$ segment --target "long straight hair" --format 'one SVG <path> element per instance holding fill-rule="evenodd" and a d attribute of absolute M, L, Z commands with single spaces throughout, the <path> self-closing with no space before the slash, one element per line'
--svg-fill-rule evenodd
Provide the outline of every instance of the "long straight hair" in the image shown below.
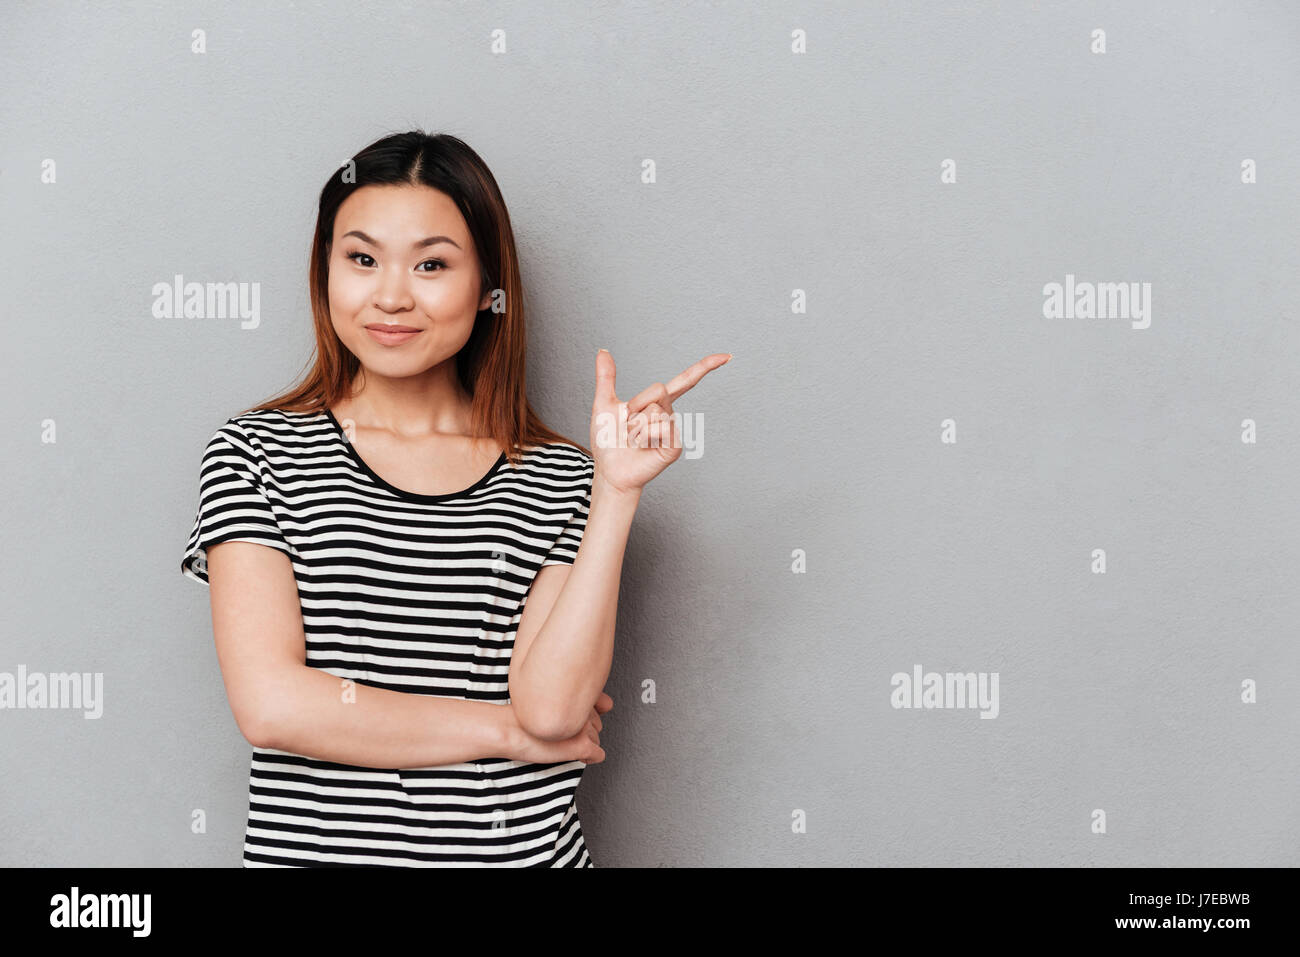
<path fill-rule="evenodd" d="M 321 191 L 309 271 L 310 298 L 315 332 L 314 360 L 300 382 L 284 393 L 246 411 L 277 410 L 320 413 L 346 395 L 360 369 L 360 361 L 343 344 L 334 330 L 328 306 L 328 268 L 337 209 L 352 193 L 366 185 L 425 185 L 443 192 L 455 202 L 465 220 L 481 266 L 481 290 L 495 290 L 494 302 L 477 314 L 470 337 L 455 358 L 458 380 L 472 398 L 471 427 L 475 437 L 489 437 L 504 449 L 511 464 L 518 465 L 522 448 L 563 440 L 591 454 L 589 449 L 546 427 L 526 398 L 526 328 L 521 272 L 509 214 L 496 180 L 479 155 L 456 136 L 413 131 L 389 135 L 370 144 L 331 176 Z"/>

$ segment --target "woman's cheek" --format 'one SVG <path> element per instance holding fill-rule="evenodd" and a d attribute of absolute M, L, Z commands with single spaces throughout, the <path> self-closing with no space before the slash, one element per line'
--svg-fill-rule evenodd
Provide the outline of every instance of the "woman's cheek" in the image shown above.
<path fill-rule="evenodd" d="M 417 307 L 435 321 L 454 321 L 464 312 L 463 301 L 465 297 L 463 290 L 446 283 L 428 283 L 425 288 L 420 289 L 416 296 Z"/>
<path fill-rule="evenodd" d="M 343 275 L 333 279 L 330 285 L 330 298 L 332 307 L 336 307 L 338 312 L 345 316 L 352 316 L 358 313 L 363 306 L 366 299 L 366 284 L 355 277 Z"/>

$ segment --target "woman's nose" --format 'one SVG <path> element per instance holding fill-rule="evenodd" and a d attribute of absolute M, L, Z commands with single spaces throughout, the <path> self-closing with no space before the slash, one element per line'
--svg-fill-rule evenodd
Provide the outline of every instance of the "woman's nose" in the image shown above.
<path fill-rule="evenodd" d="M 410 307 L 410 296 L 405 275 L 401 269 L 382 270 L 375 298 L 376 304 L 387 311 L 392 311 Z"/>

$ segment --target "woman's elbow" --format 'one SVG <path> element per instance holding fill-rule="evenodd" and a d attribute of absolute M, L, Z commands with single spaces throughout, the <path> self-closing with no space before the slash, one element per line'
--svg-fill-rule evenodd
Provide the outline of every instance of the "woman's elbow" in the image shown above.
<path fill-rule="evenodd" d="M 293 716 L 300 713 L 296 708 L 293 682 L 295 674 L 269 669 L 254 679 L 232 684 L 228 689 L 230 706 L 241 734 L 255 748 L 282 750 L 282 737 Z"/>
<path fill-rule="evenodd" d="M 275 723 L 268 713 L 254 709 L 245 709 L 235 712 L 235 720 L 241 734 L 253 748 L 272 749 L 277 747 L 276 742 Z"/>
<path fill-rule="evenodd" d="M 575 726 L 572 716 L 552 704 L 535 702 L 530 698 L 525 698 L 522 703 L 518 698 L 512 697 L 511 702 L 519 726 L 530 736 L 547 741 L 562 741 L 577 735 L 582 729 L 582 723 Z"/>

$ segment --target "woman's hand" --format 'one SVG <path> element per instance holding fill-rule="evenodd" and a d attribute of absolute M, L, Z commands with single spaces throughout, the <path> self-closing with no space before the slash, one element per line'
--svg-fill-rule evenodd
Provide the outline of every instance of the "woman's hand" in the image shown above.
<path fill-rule="evenodd" d="M 601 763 L 607 754 L 599 745 L 599 732 L 604 725 L 600 715 L 612 709 L 612 699 L 608 694 L 601 692 L 583 729 L 571 738 L 560 741 L 551 741 L 535 737 L 518 728 L 518 743 L 509 758 L 534 763 L 559 763 L 574 760 L 580 760 L 587 764 Z"/>
<path fill-rule="evenodd" d="M 705 375 L 729 361 L 731 354 L 713 354 L 695 363 L 666 383 L 656 382 L 626 402 L 620 402 L 615 391 L 616 366 L 610 353 L 602 348 L 596 357 L 596 385 L 591 427 L 591 445 L 596 473 L 609 485 L 621 491 L 632 491 L 641 488 L 680 456 L 682 450 L 680 430 L 671 404 L 700 381 Z"/>

